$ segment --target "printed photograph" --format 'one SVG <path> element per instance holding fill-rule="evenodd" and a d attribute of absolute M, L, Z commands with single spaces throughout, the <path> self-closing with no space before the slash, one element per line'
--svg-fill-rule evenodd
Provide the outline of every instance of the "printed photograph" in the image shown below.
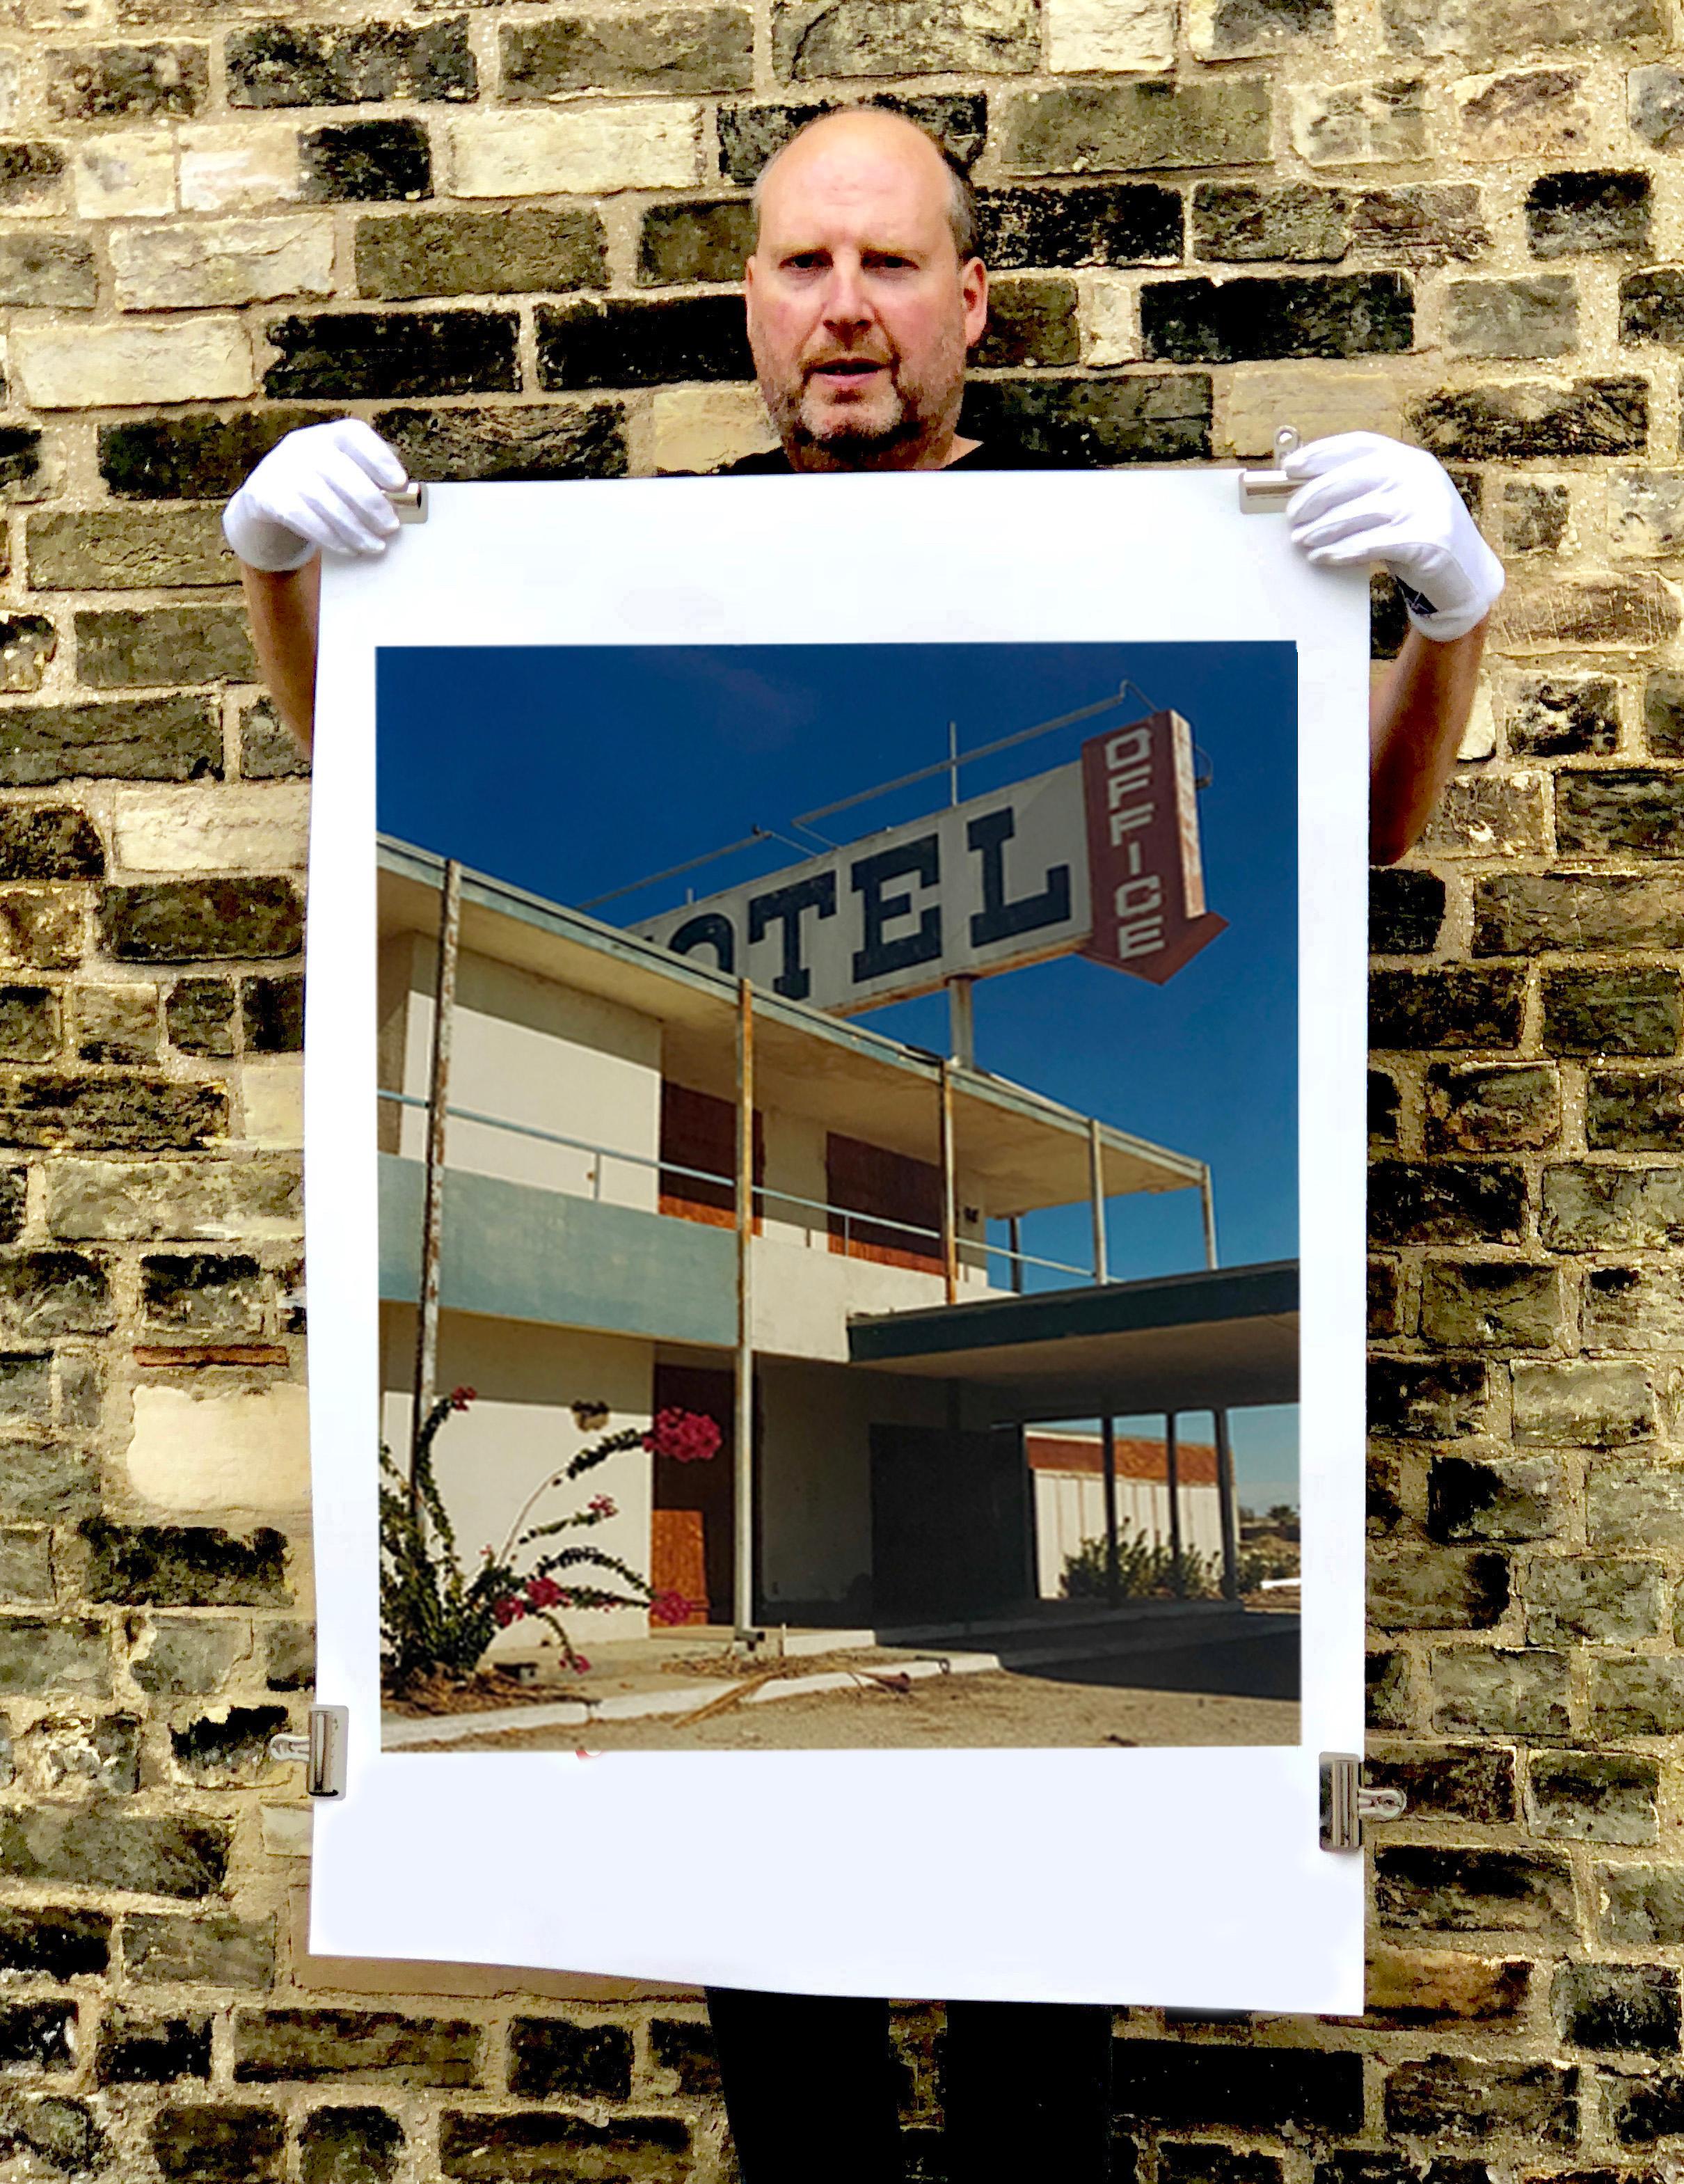
<path fill-rule="evenodd" d="M 1299 1734 L 1297 662 L 1291 644 L 382 648 L 376 679 L 382 1743 L 417 1751 L 636 1751 L 1294 1745 Z"/>

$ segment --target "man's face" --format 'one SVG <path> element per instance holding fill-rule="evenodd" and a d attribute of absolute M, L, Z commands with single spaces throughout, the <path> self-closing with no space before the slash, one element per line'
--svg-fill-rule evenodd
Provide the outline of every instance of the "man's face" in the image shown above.
<path fill-rule="evenodd" d="M 761 391 L 779 434 L 795 460 L 815 467 L 909 467 L 947 460 L 960 409 L 966 353 L 987 322 L 987 281 L 980 260 L 959 264 L 949 221 L 950 182 L 941 158 L 919 131 L 888 115 L 847 115 L 813 131 L 781 156 L 764 180 L 759 242 L 744 273 L 748 332 Z"/>

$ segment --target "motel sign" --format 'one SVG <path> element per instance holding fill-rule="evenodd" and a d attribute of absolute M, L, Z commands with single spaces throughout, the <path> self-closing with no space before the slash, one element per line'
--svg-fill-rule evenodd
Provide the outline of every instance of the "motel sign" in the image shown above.
<path fill-rule="evenodd" d="M 686 905 L 636 928 L 641 935 L 786 996 L 845 1016 L 938 989 L 955 978 L 982 977 L 1075 951 L 1158 984 L 1167 980 L 1226 926 L 1205 906 L 1190 727 L 1168 710 L 1087 740 L 1078 759 L 1061 767 L 831 851 L 750 884 Z"/>

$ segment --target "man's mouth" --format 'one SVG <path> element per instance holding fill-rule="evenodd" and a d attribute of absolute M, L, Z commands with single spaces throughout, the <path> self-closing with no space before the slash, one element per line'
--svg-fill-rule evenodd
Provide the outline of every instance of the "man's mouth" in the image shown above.
<path fill-rule="evenodd" d="M 813 367 L 810 376 L 822 377 L 833 382 L 842 382 L 862 379 L 887 368 L 881 361 L 861 358 L 833 359 Z"/>

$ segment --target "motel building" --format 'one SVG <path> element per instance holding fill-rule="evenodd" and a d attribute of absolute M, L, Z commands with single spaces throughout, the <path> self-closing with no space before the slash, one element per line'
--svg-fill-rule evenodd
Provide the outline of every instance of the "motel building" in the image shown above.
<path fill-rule="evenodd" d="M 437 1437 L 436 1473 L 469 1568 L 483 1544 L 499 1548 L 535 1487 L 590 1440 L 572 1407 L 605 1406 L 611 1432 L 674 1406 L 709 1414 L 724 1437 L 714 1459 L 684 1463 L 632 1450 L 537 1503 L 534 1522 L 609 1493 L 615 1515 L 585 1538 L 699 1603 L 696 1619 L 729 1631 L 784 1625 L 925 1633 L 1054 1614 L 1064 1556 L 1114 1523 L 1218 1557 L 1235 1552 L 1228 1410 L 1297 1400 L 1297 1267 L 1291 1262 L 1115 1284 L 1103 1279 L 1103 1208 L 1114 1197 L 1209 1190 L 1204 1164 L 974 1067 L 937 1057 L 722 969 L 708 950 L 687 954 L 387 839 L 378 855 L 379 1160 L 383 1436 L 400 1458 L 410 1439 L 442 930 L 450 876 L 457 894 L 437 1253 L 437 1390 L 466 1384 L 477 1396 Z M 1092 1208 L 1097 1265 L 1060 1268 L 1011 1255 L 1025 1216 L 1070 1205 Z M 1058 1423 L 1148 1415 L 1198 1426 L 1198 1438 L 1131 1441 Z M 577 1642 L 642 1635 L 641 1609 L 574 1615 Z M 503 1633 L 493 1658 L 532 1655 L 531 1625 Z"/>

